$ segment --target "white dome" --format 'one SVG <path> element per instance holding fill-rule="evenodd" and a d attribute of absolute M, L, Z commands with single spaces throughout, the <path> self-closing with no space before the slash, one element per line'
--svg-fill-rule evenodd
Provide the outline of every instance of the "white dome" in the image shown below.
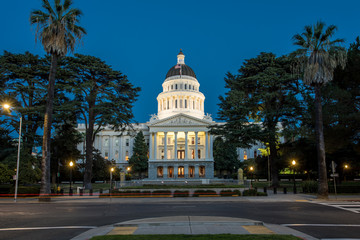
<path fill-rule="evenodd" d="M 195 77 L 197 76 L 193 73 L 183 75 L 182 70 L 189 69 L 193 70 L 185 64 L 184 58 L 185 58 L 184 54 L 180 51 L 177 57 L 178 57 L 177 65 L 176 65 L 169 70 L 167 77 L 162 85 L 164 91 L 160 93 L 157 98 L 158 104 L 158 119 L 163 119 L 177 114 L 182 113 L 198 118 L 202 119 L 204 116 L 204 103 L 205 97 L 199 90 L 200 84 Z M 168 75 L 171 70 L 172 74 Z M 176 69 L 178 74 L 176 76 Z"/>

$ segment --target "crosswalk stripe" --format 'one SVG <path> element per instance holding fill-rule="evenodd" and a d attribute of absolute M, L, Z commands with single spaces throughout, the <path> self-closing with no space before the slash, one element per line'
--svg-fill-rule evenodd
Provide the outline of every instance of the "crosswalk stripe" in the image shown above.
<path fill-rule="evenodd" d="M 354 203 L 328 203 L 320 202 L 322 203 L 317 203 L 326 206 L 328 206 L 340 209 L 347 211 L 349 211 L 355 213 L 360 213 L 360 204 L 358 202 Z"/>

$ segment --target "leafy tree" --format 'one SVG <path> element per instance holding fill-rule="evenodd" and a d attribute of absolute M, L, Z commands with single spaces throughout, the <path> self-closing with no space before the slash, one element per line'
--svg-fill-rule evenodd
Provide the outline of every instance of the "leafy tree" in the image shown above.
<path fill-rule="evenodd" d="M 131 167 L 131 171 L 140 174 L 147 171 L 148 167 L 148 152 L 149 150 L 147 145 L 143 134 L 142 131 L 139 131 L 136 136 L 134 140 L 133 154 L 129 160 L 129 164 Z"/>
<path fill-rule="evenodd" d="M 0 163 L 0 183 L 9 183 L 12 179 L 13 173 L 14 172 L 10 170 L 7 165 L 6 165 L 2 163 Z"/>
<path fill-rule="evenodd" d="M 91 183 L 93 164 L 93 145 L 96 134 L 105 126 L 109 126 L 116 131 L 122 131 L 128 125 L 133 117 L 132 108 L 140 88 L 135 88 L 121 72 L 113 70 L 110 66 L 98 58 L 90 56 L 75 54 L 75 58 L 69 56 L 66 60 L 66 66 L 73 74 L 72 81 L 68 85 L 74 95 L 77 106 L 80 111 L 80 120 L 85 121 L 86 131 L 85 141 L 86 151 L 86 158 L 84 178 L 85 189 L 92 189 Z"/>
<path fill-rule="evenodd" d="M 52 121 L 53 105 L 55 83 L 56 71 L 59 58 L 66 55 L 68 51 L 73 52 L 77 41 L 86 33 L 85 29 L 78 25 L 79 19 L 82 14 L 80 10 L 75 8 L 71 8 L 72 2 L 71 0 L 54 0 L 54 6 L 51 5 L 48 0 L 42 0 L 42 6 L 45 11 L 37 10 L 32 11 L 30 17 L 30 23 L 37 25 L 36 35 L 36 39 L 40 40 L 46 52 L 51 55 L 51 64 L 49 76 L 48 93 L 46 103 L 46 109 L 44 119 L 44 128 L 42 152 L 42 169 L 41 194 L 50 194 L 50 142 Z"/>
<path fill-rule="evenodd" d="M 233 172 L 237 170 L 240 166 L 240 162 L 238 159 L 238 155 L 236 150 L 236 146 L 232 143 L 228 141 L 224 141 L 221 137 L 217 137 L 214 141 L 213 149 L 214 161 L 214 166 L 215 170 L 219 171 L 219 175 L 223 171 Z"/>
<path fill-rule="evenodd" d="M 21 113 L 23 120 L 22 127 L 23 137 L 22 149 L 31 155 L 34 145 L 35 147 L 41 138 L 36 133 L 43 121 L 43 117 L 42 116 L 45 104 L 45 97 L 46 93 L 45 89 L 46 81 L 46 76 L 48 69 L 48 65 L 44 59 L 32 54 L 28 52 L 24 54 L 13 54 L 5 51 L 3 55 L 0 58 L 0 71 L 3 75 L 3 79 L 6 84 L 2 101 L 14 107 L 16 111 Z M 19 118 L 11 118 L 10 124 L 15 131 L 18 131 L 19 127 Z"/>
<path fill-rule="evenodd" d="M 345 67 L 346 57 L 346 50 L 338 45 L 345 41 L 342 39 L 338 39 L 332 40 L 331 37 L 335 34 L 336 26 L 332 25 L 325 29 L 325 23 L 320 21 L 312 26 L 305 26 L 304 33 L 293 35 L 294 45 L 301 47 L 293 53 L 300 59 L 300 69 L 303 74 L 302 78 L 305 84 L 311 85 L 315 91 L 315 128 L 317 147 L 319 175 L 318 186 L 318 195 L 324 198 L 328 198 L 328 187 L 325 154 L 325 146 L 323 128 L 321 92 L 322 86 L 331 81 L 332 82 L 334 69 L 338 66 Z"/>
<path fill-rule="evenodd" d="M 69 122 L 65 122 L 63 125 L 59 126 L 55 133 L 51 146 L 52 150 L 51 165 L 52 178 L 52 182 L 55 183 L 57 173 L 60 173 L 60 166 L 66 166 L 70 160 L 74 161 L 82 158 L 81 152 L 77 148 L 78 144 L 83 141 L 83 137 L 81 133 L 76 130 L 73 123 Z"/>
<path fill-rule="evenodd" d="M 301 107 L 296 96 L 299 94 L 300 84 L 294 77 L 291 70 L 291 59 L 286 56 L 277 58 L 273 53 L 262 53 L 255 58 L 247 60 L 239 70 L 239 75 L 233 75 L 228 73 L 225 80 L 226 86 L 229 90 L 226 94 L 226 97 L 220 97 L 220 108 L 219 113 L 220 119 L 227 122 L 223 125 L 213 126 L 213 132 L 224 136 L 239 147 L 247 148 L 259 141 L 265 143 L 269 143 L 272 183 L 274 186 L 278 186 L 278 168 L 277 164 L 279 157 L 277 146 L 279 142 L 279 135 L 281 128 L 289 126 L 295 126 L 298 117 L 301 111 Z"/>
<path fill-rule="evenodd" d="M 110 170 L 115 164 L 115 162 L 108 160 L 104 159 L 101 155 L 101 154 L 98 150 L 94 150 L 93 155 L 92 153 L 93 159 L 92 171 L 93 179 L 99 181 L 103 181 L 109 179 L 110 174 Z"/>
<path fill-rule="evenodd" d="M 6 158 L 9 157 L 10 154 L 14 154 L 16 151 L 16 145 L 13 144 L 12 139 L 9 135 L 10 133 L 8 129 L 3 129 L 5 128 L 0 127 L 0 162 L 2 162 L 6 161 Z"/>

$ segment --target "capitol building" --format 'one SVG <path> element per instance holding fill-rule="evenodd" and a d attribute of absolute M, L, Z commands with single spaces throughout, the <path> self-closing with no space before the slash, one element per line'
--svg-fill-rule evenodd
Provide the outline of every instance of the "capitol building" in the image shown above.
<path fill-rule="evenodd" d="M 213 146 L 214 136 L 209 133 L 209 126 L 216 124 L 209 115 L 204 113 L 205 98 L 204 94 L 200 92 L 200 84 L 192 68 L 185 64 L 185 56 L 180 49 L 180 53 L 177 56 L 177 62 L 167 73 L 164 81 L 162 85 L 162 92 L 157 96 L 158 110 L 157 114 L 153 114 L 148 123 L 132 124 L 134 125 L 121 134 L 109 128 L 104 129 L 96 135 L 94 143 L 94 148 L 100 151 L 103 157 L 106 159 L 115 161 L 118 167 L 125 169 L 132 154 L 134 139 L 138 131 L 142 131 L 149 149 L 148 172 L 148 180 L 167 180 L 184 179 L 189 180 L 210 179 L 214 179 L 214 169 Z M 250 149 L 238 149 L 239 160 L 243 160 L 256 157 L 260 146 L 254 146 Z M 84 132 L 85 128 L 84 124 L 78 124 L 78 131 Z M 78 147 L 84 154 L 84 147 L 81 143 Z"/>

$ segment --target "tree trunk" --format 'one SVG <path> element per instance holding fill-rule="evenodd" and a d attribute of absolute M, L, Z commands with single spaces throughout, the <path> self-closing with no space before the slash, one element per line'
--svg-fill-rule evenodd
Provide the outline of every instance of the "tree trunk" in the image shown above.
<path fill-rule="evenodd" d="M 279 183 L 278 175 L 277 158 L 276 139 L 273 135 L 272 137 L 271 135 L 269 143 L 270 153 L 270 166 L 271 172 L 272 186 L 274 187 L 278 187 Z"/>
<path fill-rule="evenodd" d="M 94 124 L 94 107 L 90 102 L 89 113 L 89 124 L 86 130 L 86 138 L 85 142 L 86 146 L 86 159 L 84 177 L 84 183 L 85 189 L 92 189 L 92 185 L 91 183 L 92 177 L 93 157 L 93 144 Z"/>
<path fill-rule="evenodd" d="M 322 108 L 321 99 L 321 85 L 317 84 L 316 86 L 315 84 L 315 129 L 317 146 L 318 168 L 318 194 L 320 198 L 328 198 L 328 187 L 327 174 L 325 154 L 325 146 L 323 130 Z"/>
<path fill-rule="evenodd" d="M 41 185 L 40 194 L 44 196 L 50 195 L 51 191 L 50 180 L 50 156 L 51 158 L 50 151 L 51 133 L 52 117 L 53 109 L 54 91 L 56 72 L 58 60 L 59 56 L 56 54 L 52 54 L 51 59 L 51 64 L 49 77 L 48 90 L 46 106 L 46 110 L 44 118 L 44 131 L 43 135 L 42 156 L 42 170 Z M 39 200 L 43 200 L 40 197 Z"/>

